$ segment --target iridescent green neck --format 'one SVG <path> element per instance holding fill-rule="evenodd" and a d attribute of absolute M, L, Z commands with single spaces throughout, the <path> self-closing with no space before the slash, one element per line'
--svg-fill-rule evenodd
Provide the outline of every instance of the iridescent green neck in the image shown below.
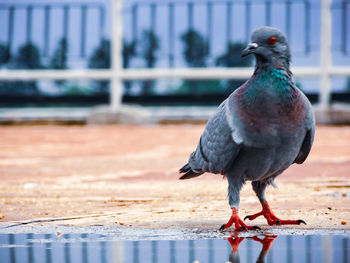
<path fill-rule="evenodd" d="M 288 76 L 288 73 L 284 70 L 271 67 L 267 69 L 267 73 L 266 74 L 270 75 L 270 76 L 275 82 L 276 86 L 283 88 L 283 87 L 287 87 L 290 80 L 290 76 Z"/>
<path fill-rule="evenodd" d="M 249 82 L 246 95 L 246 98 L 248 101 L 253 100 L 257 100 L 258 97 L 276 97 L 285 98 L 289 97 L 290 93 L 292 92 L 292 88 L 293 84 L 290 73 L 283 69 L 273 68 L 275 67 L 270 67 L 265 69 L 261 69 L 257 72 L 254 73 L 253 77 Z"/>
<path fill-rule="evenodd" d="M 265 88 L 275 88 L 280 89 L 287 88 L 290 82 L 291 82 L 289 74 L 284 69 L 280 69 L 272 67 L 270 67 L 265 70 L 260 70 L 260 72 L 256 72 L 255 78 L 254 78 L 257 82 L 254 83 L 259 85 L 256 85 Z"/>

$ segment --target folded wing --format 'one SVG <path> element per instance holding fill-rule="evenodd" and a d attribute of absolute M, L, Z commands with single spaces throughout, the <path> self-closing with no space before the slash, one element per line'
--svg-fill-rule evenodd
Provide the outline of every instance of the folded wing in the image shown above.
<path fill-rule="evenodd" d="M 213 117 L 209 120 L 201 137 L 195 151 L 191 155 L 188 163 L 180 169 L 180 172 L 185 173 L 180 179 L 187 179 L 195 177 L 207 172 L 225 174 L 225 173 L 239 153 L 241 147 L 241 143 L 236 143 L 233 138 L 234 131 L 230 126 L 228 122 L 229 116 L 226 111 L 226 106 L 227 100 L 225 100 L 219 107 Z"/>

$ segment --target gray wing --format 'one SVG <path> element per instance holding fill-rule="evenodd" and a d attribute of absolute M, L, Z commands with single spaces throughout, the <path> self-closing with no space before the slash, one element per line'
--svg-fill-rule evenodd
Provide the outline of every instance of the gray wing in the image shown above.
<path fill-rule="evenodd" d="M 306 126 L 307 130 L 302 143 L 301 147 L 297 156 L 293 163 L 301 164 L 305 161 L 309 154 L 310 153 L 314 138 L 315 130 L 315 120 L 314 115 L 311 104 L 310 103 L 307 99 L 305 95 L 302 93 L 305 100 L 307 100 L 308 106 L 308 114 L 305 126 Z"/>
<path fill-rule="evenodd" d="M 230 167 L 235 158 L 238 154 L 242 145 L 235 142 L 232 137 L 233 131 L 227 120 L 226 107 L 227 100 L 225 100 L 219 107 L 216 112 L 215 115 L 210 118 L 200 139 L 196 150 L 190 155 L 189 163 L 182 168 L 183 173 L 184 172 L 192 171 L 191 175 L 188 175 L 185 179 L 194 177 L 206 172 L 225 174 L 226 170 Z"/>
<path fill-rule="evenodd" d="M 315 128 L 313 127 L 307 131 L 303 141 L 302 145 L 298 154 L 296 158 L 293 163 L 301 164 L 305 161 L 309 154 L 313 143 Z"/>

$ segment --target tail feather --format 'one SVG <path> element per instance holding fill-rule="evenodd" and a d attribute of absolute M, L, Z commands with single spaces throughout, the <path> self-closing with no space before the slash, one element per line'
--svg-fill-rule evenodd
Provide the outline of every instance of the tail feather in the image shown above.
<path fill-rule="evenodd" d="M 188 163 L 182 167 L 179 171 L 181 173 L 186 173 L 179 178 L 180 180 L 189 179 L 200 176 L 200 175 L 204 173 L 202 172 L 194 172 L 191 168 L 189 164 Z"/>
<path fill-rule="evenodd" d="M 184 173 L 189 171 L 190 169 L 191 171 L 191 168 L 189 164 L 189 163 L 185 164 L 179 171 L 180 173 Z"/>

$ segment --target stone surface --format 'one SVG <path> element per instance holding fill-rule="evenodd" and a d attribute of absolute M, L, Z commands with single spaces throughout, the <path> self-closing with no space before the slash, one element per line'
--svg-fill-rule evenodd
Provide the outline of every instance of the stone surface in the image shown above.
<path fill-rule="evenodd" d="M 216 229 L 230 217 L 230 211 L 227 201 L 227 182 L 219 175 L 207 174 L 195 179 L 183 181 L 178 180 L 178 169 L 186 162 L 189 155 L 196 145 L 204 125 L 102 125 L 100 126 L 9 126 L 0 128 L 0 210 L 3 217 L 0 221 L 0 226 L 11 224 L 15 222 L 39 219 L 46 219 L 32 225 L 62 225 L 85 226 L 101 225 L 110 226 L 128 226 L 140 228 L 179 228 Z M 294 165 L 276 180 L 279 189 L 268 188 L 267 197 L 276 215 L 282 218 L 303 219 L 307 222 L 307 226 L 284 226 L 276 228 L 323 229 L 350 229 L 349 224 L 342 225 L 342 221 L 349 222 L 350 214 L 350 127 L 335 127 L 317 126 L 315 144 L 305 164 Z M 261 209 L 249 183 L 244 186 L 241 196 L 240 214 L 242 218 Z M 261 217 L 250 224 L 259 225 L 266 229 L 271 229 Z M 59 220 L 50 222 L 54 217 Z"/>

